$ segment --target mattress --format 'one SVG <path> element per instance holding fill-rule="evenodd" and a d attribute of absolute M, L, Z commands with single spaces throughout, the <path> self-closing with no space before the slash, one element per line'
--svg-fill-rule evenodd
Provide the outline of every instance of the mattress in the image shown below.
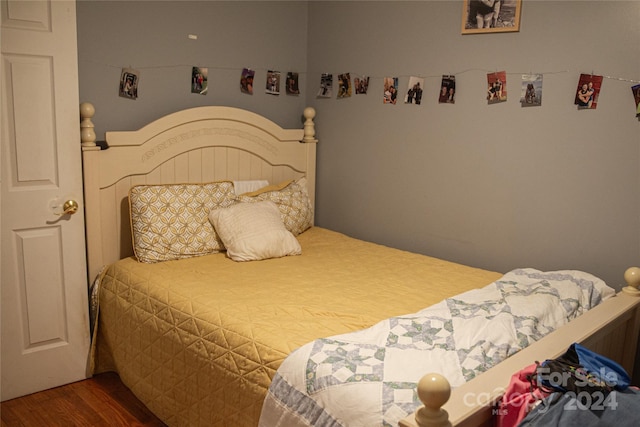
<path fill-rule="evenodd" d="M 251 262 L 234 262 L 221 253 L 186 259 L 150 264 L 139 263 L 133 258 L 123 259 L 106 268 L 101 277 L 99 288 L 99 322 L 94 333 L 94 372 L 116 371 L 128 387 L 156 414 L 170 426 L 256 426 L 268 388 L 283 360 L 294 350 L 313 340 L 368 328 L 384 319 L 414 312 L 471 289 L 480 288 L 500 278 L 500 274 L 362 241 L 319 227 L 313 227 L 298 236 L 303 255 Z"/>

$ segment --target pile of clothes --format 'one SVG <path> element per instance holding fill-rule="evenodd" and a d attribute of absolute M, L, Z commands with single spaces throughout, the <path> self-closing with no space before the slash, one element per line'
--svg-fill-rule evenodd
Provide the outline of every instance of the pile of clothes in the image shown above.
<path fill-rule="evenodd" d="M 590 427 L 595 426 L 640 427 L 640 388 L 630 385 L 630 377 L 623 367 L 617 363 L 575 342 L 563 355 L 557 358 L 534 363 L 515 373 L 504 395 L 495 409 L 497 427 L 528 427 L 569 426 Z"/>

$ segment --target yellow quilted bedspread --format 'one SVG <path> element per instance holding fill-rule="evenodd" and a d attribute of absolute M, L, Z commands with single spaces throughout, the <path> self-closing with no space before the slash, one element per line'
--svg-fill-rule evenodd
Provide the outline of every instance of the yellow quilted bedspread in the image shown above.
<path fill-rule="evenodd" d="M 498 279 L 502 274 L 478 269 L 357 240 L 315 226 L 298 236 L 303 252 L 301 256 L 242 263 L 231 261 L 222 254 L 151 264 L 142 264 L 131 258 L 119 261 L 106 270 L 101 282 L 96 372 L 115 370 L 140 399 L 170 426 L 240 427 L 257 425 L 262 403 L 271 380 L 282 361 L 292 350 L 314 339 L 366 328 L 388 317 L 411 313 L 467 290 L 484 286 Z"/>

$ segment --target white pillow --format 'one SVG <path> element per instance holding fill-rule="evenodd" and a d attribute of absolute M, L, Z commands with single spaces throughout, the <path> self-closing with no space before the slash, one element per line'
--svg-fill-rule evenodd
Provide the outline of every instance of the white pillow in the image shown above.
<path fill-rule="evenodd" d="M 252 203 L 240 203 L 224 208 L 214 209 L 209 214 L 210 221 L 227 250 L 228 256 L 235 261 L 244 261 L 259 260 L 301 254 L 301 247 L 294 235 L 286 229 L 282 221 L 278 207 L 271 200 Z"/>
<path fill-rule="evenodd" d="M 265 180 L 237 180 L 233 181 L 234 189 L 236 195 L 240 195 L 248 192 L 252 192 L 260 189 L 269 185 L 269 181 Z"/>

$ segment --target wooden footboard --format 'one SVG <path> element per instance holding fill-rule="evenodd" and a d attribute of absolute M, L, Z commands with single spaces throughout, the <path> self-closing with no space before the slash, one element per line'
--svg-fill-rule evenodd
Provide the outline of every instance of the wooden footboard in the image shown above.
<path fill-rule="evenodd" d="M 513 374 L 517 371 L 535 362 L 557 357 L 564 353 L 572 343 L 577 342 L 594 351 L 612 359 L 621 364 L 629 374 L 633 374 L 636 350 L 640 331 L 640 293 L 638 289 L 640 282 L 640 268 L 635 267 L 627 270 L 624 277 L 629 285 L 621 292 L 559 329 L 550 334 L 474 379 L 452 390 L 445 378 L 438 374 L 427 374 L 421 380 L 418 387 L 418 394 L 424 405 L 414 413 L 399 422 L 400 427 L 434 427 L 457 426 L 461 427 L 492 426 L 496 403 L 503 395 Z"/>

